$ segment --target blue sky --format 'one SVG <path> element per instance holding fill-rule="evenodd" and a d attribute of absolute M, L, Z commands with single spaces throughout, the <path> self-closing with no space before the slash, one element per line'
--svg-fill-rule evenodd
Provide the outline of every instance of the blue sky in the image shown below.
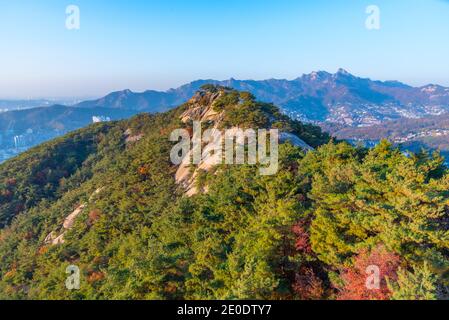
<path fill-rule="evenodd" d="M 231 0 L 224 1 L 186 0 L 113 0 L 22 0 L 18 1 L 0 0 L 0 98 L 73 97 L 86 97 L 101 96 L 111 91 L 128 88 L 138 92 L 147 89 L 164 90 L 200 78 L 226 79 L 232 77 L 239 79 L 293 78 L 315 70 L 334 72 L 341 67 L 357 75 L 384 80 L 394 79 L 415 85 L 437 83 L 449 86 L 449 1 L 439 0 Z M 65 29 L 66 5 L 78 5 L 81 12 L 81 30 Z M 367 30 L 365 26 L 367 5 L 378 5 L 381 13 L 381 30 Z"/>

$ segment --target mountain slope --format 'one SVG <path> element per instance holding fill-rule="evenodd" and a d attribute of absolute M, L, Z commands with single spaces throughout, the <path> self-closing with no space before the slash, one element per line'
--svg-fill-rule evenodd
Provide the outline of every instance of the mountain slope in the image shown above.
<path fill-rule="evenodd" d="M 410 293 L 416 298 L 445 298 L 440 289 L 447 279 L 449 236 L 447 220 L 449 175 L 441 160 L 423 155 L 408 158 L 384 142 L 373 150 L 356 149 L 345 143 L 335 144 L 316 127 L 289 120 L 270 104 L 258 102 L 249 94 L 218 87 L 207 86 L 185 104 L 166 113 L 154 115 L 142 114 L 128 120 L 96 124 L 42 145 L 0 165 L 0 216 L 2 220 L 0 235 L 0 298 L 10 299 L 336 299 L 342 294 L 368 299 L 390 298 Z M 219 165 L 198 173 L 194 183 L 200 192 L 187 197 L 186 188 L 174 179 L 179 166 L 171 164 L 169 156 L 173 143 L 168 140 L 173 129 L 190 129 L 190 121 L 183 122 L 187 115 L 196 115 L 196 110 L 214 110 L 222 115 L 202 125 L 214 125 L 218 119 L 226 119 L 221 124 L 243 127 L 265 124 L 296 136 L 316 149 L 308 152 L 287 142 L 279 147 L 279 172 L 270 176 L 260 176 L 257 165 Z M 373 263 L 390 262 L 388 275 L 394 288 L 390 290 L 382 280 L 380 293 L 366 290 L 347 280 L 357 278 L 358 260 Z M 66 270 L 70 265 L 80 269 L 80 290 L 66 290 Z M 396 278 L 401 271 L 401 279 L 421 279 L 425 285 L 417 284 L 416 292 Z"/>
<path fill-rule="evenodd" d="M 14 215 L 28 207 L 27 201 L 31 201 L 31 207 L 42 198 L 52 197 L 54 190 L 54 183 L 58 184 L 60 179 L 70 176 L 91 156 L 95 156 L 97 148 L 108 149 L 103 147 L 103 135 L 112 130 L 111 137 L 116 144 L 122 143 L 120 148 L 125 148 L 130 144 L 137 142 L 146 135 L 145 131 L 152 135 L 160 135 L 159 139 L 164 138 L 168 139 L 168 130 L 175 125 L 187 127 L 190 131 L 188 124 L 182 124 L 178 118 L 174 116 L 183 112 L 188 106 L 202 104 L 204 99 L 201 91 L 187 103 L 167 113 L 154 116 L 143 114 L 126 121 L 116 122 L 107 122 L 103 124 L 94 125 L 71 133 L 64 138 L 60 138 L 32 149 L 18 157 L 1 165 L 2 173 L 5 181 L 10 178 L 15 180 L 12 187 L 16 192 L 7 197 L 6 206 L 1 202 L 1 214 L 6 217 L 0 219 L 0 226 L 12 219 Z M 285 132 L 292 132 L 314 147 L 330 139 L 329 135 L 325 134 L 317 127 L 290 120 L 279 113 L 278 109 L 270 104 L 257 103 L 253 101 L 253 97 L 249 96 L 248 101 L 251 107 L 245 106 L 239 107 L 239 113 L 228 112 L 229 116 L 225 117 L 228 123 L 249 125 L 254 122 L 250 119 L 254 117 L 267 125 L 275 124 L 280 128 L 285 127 Z M 25 203 L 23 197 L 16 198 L 13 194 L 22 195 L 23 189 L 30 188 L 30 184 L 33 184 L 32 189 L 38 190 L 36 199 L 27 194 Z M 50 194 L 39 195 L 43 186 L 51 188 Z M 210 107 L 221 94 L 215 93 L 215 99 L 211 99 L 210 103 L 206 107 Z M 24 171 L 20 165 L 27 166 L 31 164 L 30 171 Z M 61 107 L 62 112 L 66 111 L 66 107 Z M 120 136 L 114 136 L 121 130 Z M 165 135 L 160 134 L 158 130 L 163 131 Z M 9 183 L 5 182 L 4 186 L 8 187 Z M 23 181 L 17 177 L 25 177 Z M 263 113 L 257 110 L 264 109 Z M 114 152 L 120 152 L 117 148 Z M 227 89 L 222 89 L 225 93 Z M 123 127 L 129 124 L 127 128 Z M 157 121 L 161 122 L 156 125 Z"/>

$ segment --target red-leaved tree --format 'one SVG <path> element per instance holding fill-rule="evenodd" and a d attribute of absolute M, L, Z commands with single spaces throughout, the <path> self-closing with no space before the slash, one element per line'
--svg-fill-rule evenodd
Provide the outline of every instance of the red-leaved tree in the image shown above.
<path fill-rule="evenodd" d="M 295 280 L 293 284 L 293 289 L 297 298 L 301 300 L 319 300 L 324 298 L 325 292 L 325 287 L 323 281 L 316 274 L 311 263 L 304 263 L 295 275 Z M 308 232 L 309 224 L 307 220 L 301 220 L 293 226 L 292 231 L 295 237 L 295 241 L 294 244 L 296 252 L 301 253 L 301 254 L 310 258 L 315 258 L 310 243 L 310 237 Z"/>
<path fill-rule="evenodd" d="M 355 258 L 353 267 L 344 269 L 341 273 L 341 277 L 344 283 L 343 288 L 338 288 L 340 291 L 337 298 L 340 300 L 390 300 L 391 293 L 387 285 L 387 279 L 394 282 L 397 278 L 397 272 L 400 262 L 399 256 L 386 250 L 383 246 L 378 246 L 371 251 L 363 250 Z"/>
<path fill-rule="evenodd" d="M 299 222 L 293 226 L 292 230 L 295 236 L 295 249 L 299 252 L 307 254 L 311 254 L 312 252 L 308 231 L 307 233 L 307 224 L 305 221 L 301 221 Z"/>

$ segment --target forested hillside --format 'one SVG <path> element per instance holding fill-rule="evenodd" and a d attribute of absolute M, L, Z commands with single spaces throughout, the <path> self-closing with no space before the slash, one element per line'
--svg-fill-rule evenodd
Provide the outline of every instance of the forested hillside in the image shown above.
<path fill-rule="evenodd" d="M 271 104 L 257 102 L 252 95 L 221 87 L 205 86 L 192 100 L 169 112 L 155 115 L 142 114 L 128 120 L 93 125 L 32 149 L 0 166 L 0 299 L 19 299 L 446 299 L 449 280 L 449 173 L 441 156 L 422 153 L 407 157 L 387 142 L 383 142 L 373 149 L 356 148 L 346 143 L 333 141 L 317 127 L 290 120 Z M 308 152 L 290 143 L 282 144 L 279 149 L 280 168 L 276 175 L 260 176 L 256 165 L 220 165 L 197 176 L 196 184 L 203 191 L 188 197 L 183 186 L 176 183 L 175 176 L 178 167 L 172 164 L 169 156 L 173 143 L 169 141 L 170 132 L 178 128 L 192 129 L 180 117 L 197 104 L 209 106 L 222 115 L 223 123 L 232 126 L 252 127 L 257 126 L 274 127 L 300 138 L 314 149 Z M 80 290 L 68 290 L 65 283 L 69 264 L 78 266 L 81 272 Z M 376 265 L 380 271 L 380 288 L 372 290 L 366 287 L 366 269 Z"/>

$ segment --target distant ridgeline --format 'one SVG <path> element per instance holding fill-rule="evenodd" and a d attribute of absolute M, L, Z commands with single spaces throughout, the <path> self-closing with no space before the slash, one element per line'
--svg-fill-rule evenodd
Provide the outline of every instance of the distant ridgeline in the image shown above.
<path fill-rule="evenodd" d="M 25 149 L 54 137 L 90 124 L 93 116 L 100 116 L 105 119 L 118 120 L 143 112 L 164 112 L 188 100 L 202 86 L 209 83 L 233 88 L 237 90 L 250 92 L 261 101 L 274 103 L 280 107 L 282 111 L 293 119 L 317 124 L 340 139 L 360 140 L 357 129 L 364 130 L 368 127 L 373 127 L 372 132 L 377 133 L 370 140 L 379 140 L 386 138 L 404 143 L 404 147 L 416 151 L 422 146 L 431 150 L 440 149 L 444 152 L 449 152 L 449 125 L 436 127 L 428 122 L 428 126 L 420 127 L 418 136 L 409 138 L 406 127 L 408 122 L 418 119 L 434 119 L 439 116 L 449 119 L 449 88 L 436 85 L 428 85 L 421 87 L 414 87 L 395 81 L 373 81 L 369 79 L 357 77 L 341 69 L 334 74 L 323 71 L 313 72 L 291 80 L 282 80 L 272 79 L 259 81 L 230 79 L 225 81 L 209 80 L 199 80 L 165 92 L 150 90 L 138 93 L 127 90 L 112 93 L 100 99 L 78 103 L 72 107 L 52 106 L 15 112 L 0 112 L 0 130 L 4 143 L 13 144 L 13 137 L 23 135 L 22 141 L 26 141 Z M 388 128 L 392 122 L 403 124 L 404 128 L 393 125 L 395 129 L 394 134 L 387 135 L 383 129 L 385 123 Z M 0 162 L 2 153 L 7 147 L 0 142 Z M 30 129 L 34 132 L 30 135 L 26 133 Z"/>
<path fill-rule="evenodd" d="M 408 157 L 385 141 L 371 149 L 357 148 L 345 142 L 333 141 L 317 127 L 286 118 L 273 104 L 259 102 L 250 94 L 216 86 L 206 86 L 185 103 L 166 113 L 137 115 L 127 120 L 96 123 L 33 148 L 0 165 L 0 298 L 9 299 L 447 299 L 449 271 L 449 173 L 440 157 L 421 153 Z M 274 175 L 264 176 L 258 175 L 258 165 L 222 165 L 184 170 L 170 161 L 170 153 L 174 144 L 168 140 L 172 131 L 181 128 L 191 132 L 191 119 L 203 118 L 203 110 L 212 116 L 203 127 L 225 126 L 248 128 L 276 128 L 297 138 L 308 149 L 287 141 L 279 146 L 279 171 Z M 80 289 L 68 290 L 66 286 L 67 270 L 79 270 Z M 367 269 L 377 267 L 378 280 L 367 286 Z"/>

